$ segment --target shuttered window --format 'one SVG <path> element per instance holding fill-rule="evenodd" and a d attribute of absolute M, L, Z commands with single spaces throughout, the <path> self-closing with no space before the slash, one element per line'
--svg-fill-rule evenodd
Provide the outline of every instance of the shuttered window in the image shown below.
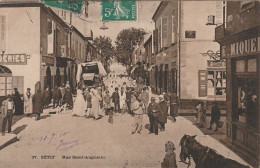
<path fill-rule="evenodd" d="M 6 51 L 6 32 L 7 34 L 6 29 L 7 31 L 6 24 L 6 16 L 4 15 L 0 15 L 0 51 Z"/>
<path fill-rule="evenodd" d="M 166 18 L 162 18 L 162 47 L 167 47 L 168 28 L 167 25 L 168 27 L 168 19 Z"/>

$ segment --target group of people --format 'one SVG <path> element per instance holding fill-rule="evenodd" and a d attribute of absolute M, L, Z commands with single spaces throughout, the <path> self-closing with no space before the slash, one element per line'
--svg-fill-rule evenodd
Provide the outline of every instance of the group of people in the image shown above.
<path fill-rule="evenodd" d="M 214 125 L 215 123 L 216 127 L 214 131 L 215 132 L 217 132 L 219 127 L 221 127 L 220 122 L 220 118 L 221 114 L 220 109 L 217 102 L 213 102 L 213 105 L 211 109 L 211 115 L 210 126 L 206 129 L 211 130 L 212 130 L 213 123 Z M 197 105 L 195 109 L 196 111 L 196 124 L 201 128 L 205 127 L 206 125 L 206 103 L 202 101 L 203 102 L 199 102 L 198 107 Z"/>
<path fill-rule="evenodd" d="M 12 132 L 11 131 L 12 119 L 14 114 L 19 115 L 24 114 L 28 117 L 33 117 L 31 116 L 36 115 L 35 120 L 39 120 L 44 108 L 48 107 L 48 106 L 51 102 L 51 98 L 53 99 L 53 107 L 61 106 L 62 105 L 66 105 L 65 109 L 66 108 L 72 109 L 73 108 L 73 104 L 72 93 L 70 87 L 67 86 L 66 89 L 62 86 L 61 88 L 55 87 L 52 92 L 52 97 L 51 97 L 51 93 L 47 87 L 44 92 L 43 94 L 40 89 L 36 90 L 36 93 L 34 94 L 31 93 L 31 89 L 27 88 L 26 92 L 22 97 L 17 88 L 14 88 L 14 95 L 8 94 L 6 98 L 7 99 L 2 102 L 2 116 L 3 120 L 2 125 L 2 133 L 3 137 L 5 134 L 6 126 L 8 123 L 8 133 Z"/>
<path fill-rule="evenodd" d="M 51 90 L 47 87 L 44 91 L 43 98 L 44 96 L 44 108 L 48 108 L 51 103 L 51 99 L 52 100 L 52 104 L 53 108 L 56 108 L 65 104 L 66 104 L 68 109 L 72 109 L 73 105 L 72 95 L 72 91 L 70 87 L 69 86 L 61 85 L 60 87 L 56 86 Z"/>

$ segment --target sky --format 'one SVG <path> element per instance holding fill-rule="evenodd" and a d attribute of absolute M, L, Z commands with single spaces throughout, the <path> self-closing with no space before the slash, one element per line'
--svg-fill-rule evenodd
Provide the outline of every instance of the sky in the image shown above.
<path fill-rule="evenodd" d="M 155 25 L 152 19 L 152 17 L 156 10 L 160 2 L 161 1 L 137 1 L 138 5 L 138 21 L 134 22 L 106 22 L 105 25 L 110 29 L 103 30 L 99 29 L 103 24 L 102 20 L 101 19 L 101 2 L 90 3 L 89 6 L 89 16 L 88 20 L 90 21 L 89 26 L 92 31 L 93 31 L 94 37 L 94 38 L 100 36 L 106 36 L 110 37 L 113 41 L 114 42 L 115 41 L 118 34 L 121 30 L 126 29 L 133 27 L 138 28 L 143 28 L 146 32 L 151 33 L 154 28 Z"/>

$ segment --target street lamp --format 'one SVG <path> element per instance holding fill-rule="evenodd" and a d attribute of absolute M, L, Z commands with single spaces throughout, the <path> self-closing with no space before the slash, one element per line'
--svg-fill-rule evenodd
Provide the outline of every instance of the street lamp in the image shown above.
<path fill-rule="evenodd" d="M 100 28 L 101 30 L 105 30 L 109 28 L 105 25 L 105 22 L 103 22 L 103 24 Z"/>

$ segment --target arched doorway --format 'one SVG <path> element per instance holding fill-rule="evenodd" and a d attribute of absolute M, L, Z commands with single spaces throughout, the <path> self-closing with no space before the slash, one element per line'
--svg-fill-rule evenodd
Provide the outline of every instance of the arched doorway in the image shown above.
<path fill-rule="evenodd" d="M 58 67 L 56 70 L 56 83 L 59 88 L 61 85 L 61 81 L 60 70 Z"/>
<path fill-rule="evenodd" d="M 4 66 L 0 66 L 0 96 L 5 96 L 9 94 L 12 94 L 12 73 L 10 69 Z"/>
<path fill-rule="evenodd" d="M 45 88 L 49 88 L 51 91 L 52 87 L 52 83 L 51 76 L 51 71 L 49 65 L 46 70 L 46 81 Z"/>

